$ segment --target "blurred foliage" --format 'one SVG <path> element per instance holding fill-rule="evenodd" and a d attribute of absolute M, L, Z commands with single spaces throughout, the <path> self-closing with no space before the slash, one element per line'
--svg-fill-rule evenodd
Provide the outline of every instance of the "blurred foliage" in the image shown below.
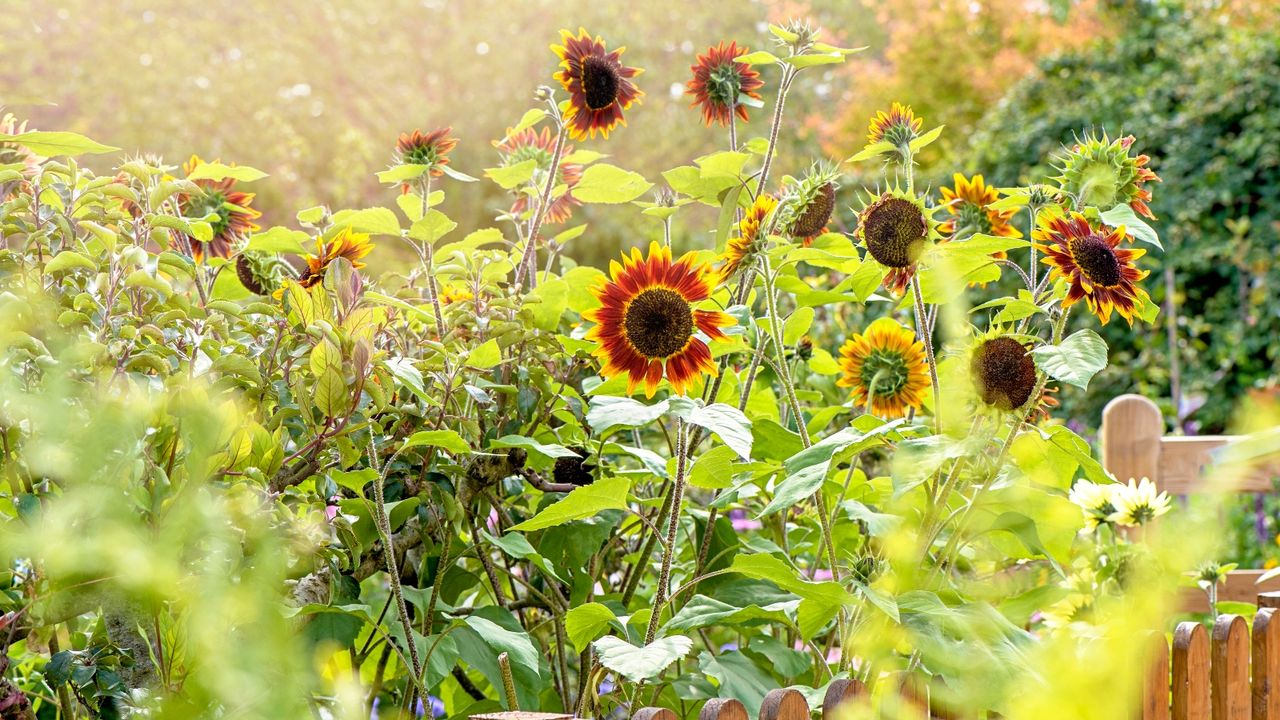
<path fill-rule="evenodd" d="M 1280 350 L 1274 341 L 1280 334 L 1280 266 L 1274 260 L 1280 237 L 1280 88 L 1280 36 L 1276 30 L 1280 7 L 1273 3 L 1228 4 L 1212 12 L 1176 1 L 1123 5 L 1125 32 L 1114 40 L 1042 63 L 1038 74 L 1015 87 L 980 123 L 967 162 L 1008 184 L 1045 172 L 1045 159 L 1058 143 L 1069 143 L 1081 127 L 1140 135 L 1138 151 L 1151 155 L 1164 184 L 1153 186 L 1153 209 L 1161 221 L 1167 252 L 1148 255 L 1148 288 L 1156 302 L 1166 303 L 1162 271 L 1172 267 L 1176 286 L 1177 359 L 1181 365 L 1183 408 L 1170 407 L 1171 360 L 1164 322 L 1132 331 L 1122 326 L 1108 327 L 1105 335 L 1116 354 L 1083 401 L 1064 400 L 1069 414 L 1091 425 L 1098 422 L 1102 405 L 1117 394 L 1134 391 L 1164 401 L 1165 415 L 1205 432 L 1221 431 L 1248 389 L 1274 386 Z"/>

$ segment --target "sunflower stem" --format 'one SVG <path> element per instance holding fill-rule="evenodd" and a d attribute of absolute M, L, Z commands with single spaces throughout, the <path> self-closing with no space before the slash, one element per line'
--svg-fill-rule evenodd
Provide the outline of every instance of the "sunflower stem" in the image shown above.
<path fill-rule="evenodd" d="M 1029 282 L 1030 288 L 1034 294 L 1037 284 L 1037 251 L 1034 241 L 1034 234 L 1036 227 L 1038 210 L 1034 208 L 1029 208 L 1029 227 L 1028 238 L 1032 238 L 1030 247 Z"/>
<path fill-rule="evenodd" d="M 528 273 L 529 289 L 532 290 L 536 284 L 536 247 L 538 235 L 547 209 L 550 203 L 550 197 L 555 185 L 555 181 L 566 142 L 568 131 L 567 125 L 561 122 L 550 164 L 548 174 L 539 203 L 530 222 L 523 256 L 515 278 L 515 285 L 520 286 Z"/>
<path fill-rule="evenodd" d="M 655 591 L 652 603 L 652 613 L 649 620 L 645 638 L 646 646 L 654 641 L 663 606 L 669 596 L 669 589 L 671 570 L 675 550 L 680 519 L 680 510 L 685 489 L 687 461 L 686 450 L 687 425 L 683 418 L 677 418 L 676 447 L 677 468 L 672 494 L 671 512 L 668 521 L 667 535 L 658 585 Z"/>
<path fill-rule="evenodd" d="M 941 434 L 941 426 L 939 408 L 940 397 L 939 393 L 940 389 L 933 344 L 932 333 L 925 320 L 926 316 L 925 307 L 918 272 L 912 278 L 911 282 L 914 301 L 914 308 L 917 332 L 925 348 L 932 386 L 933 394 L 934 419 L 935 433 Z"/>
<path fill-rule="evenodd" d="M 790 85 L 798 71 L 793 67 L 788 65 L 783 68 L 783 73 L 779 85 L 776 103 L 770 131 L 769 141 L 763 163 L 757 188 L 756 196 L 765 190 L 774 157 L 787 95 Z"/>
<path fill-rule="evenodd" d="M 766 255 L 762 260 L 762 274 L 765 286 L 765 295 L 773 337 L 773 341 L 777 362 L 778 376 L 783 385 L 789 406 L 804 448 L 812 447 L 812 443 L 795 389 L 789 365 L 786 361 L 783 328 L 776 300 L 776 282 Z M 840 578 L 829 513 L 821 485 L 812 496 L 819 515 L 823 543 L 826 548 L 833 580 L 840 583 Z"/>
<path fill-rule="evenodd" d="M 434 255 L 433 243 L 434 238 L 430 236 L 423 241 L 423 251 L 421 255 L 425 277 L 428 300 L 432 305 L 439 342 L 444 342 L 445 332 L 441 303 L 440 305 L 433 269 Z M 431 173 L 422 174 L 420 181 L 422 196 L 421 204 L 422 208 L 422 217 L 426 218 L 429 211 L 430 203 L 429 198 L 431 190 Z"/>

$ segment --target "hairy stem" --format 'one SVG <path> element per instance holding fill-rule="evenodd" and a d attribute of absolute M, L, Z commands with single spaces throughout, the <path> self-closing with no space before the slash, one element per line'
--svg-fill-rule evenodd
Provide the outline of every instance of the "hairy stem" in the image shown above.
<path fill-rule="evenodd" d="M 652 613 L 650 617 L 645 640 L 646 645 L 654 641 L 663 606 L 668 598 L 671 571 L 680 521 L 680 507 L 682 503 L 686 480 L 687 458 L 686 452 L 687 424 L 683 419 L 677 419 L 676 446 L 677 467 L 672 494 L 672 501 L 661 570 L 659 580 L 652 603 Z"/>

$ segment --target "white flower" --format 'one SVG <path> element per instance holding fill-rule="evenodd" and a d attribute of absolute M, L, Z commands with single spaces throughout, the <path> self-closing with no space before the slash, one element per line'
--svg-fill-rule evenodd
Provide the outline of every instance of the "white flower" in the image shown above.
<path fill-rule="evenodd" d="M 1069 500 L 1081 508 L 1084 516 L 1086 532 L 1093 532 L 1101 524 L 1112 522 L 1112 518 L 1117 509 L 1116 496 L 1123 486 L 1118 484 L 1100 484 L 1081 479 L 1074 484 L 1070 491 Z"/>
<path fill-rule="evenodd" d="M 1114 495 L 1113 503 L 1115 510 L 1109 519 L 1117 524 L 1127 526 L 1141 526 L 1171 510 L 1171 500 L 1167 493 L 1158 491 L 1157 487 L 1147 478 L 1142 478 L 1141 481 L 1130 480 L 1128 485 L 1117 485 L 1117 491 Z"/>

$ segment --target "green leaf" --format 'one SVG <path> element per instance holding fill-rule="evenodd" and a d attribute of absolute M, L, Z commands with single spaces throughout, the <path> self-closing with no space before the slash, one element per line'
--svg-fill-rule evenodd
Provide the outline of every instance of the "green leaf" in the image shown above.
<path fill-rule="evenodd" d="M 938 126 L 920 136 L 909 143 L 910 150 L 914 153 L 931 144 L 940 136 L 945 126 Z"/>
<path fill-rule="evenodd" d="M 547 114 L 545 110 L 538 108 L 534 108 L 525 112 L 515 126 L 509 130 L 507 137 L 509 138 L 513 135 L 519 133 L 528 128 L 532 127 L 543 120 Z"/>
<path fill-rule="evenodd" d="M 430 166 L 423 164 L 403 164 L 377 173 L 376 176 L 380 182 L 390 184 L 403 183 L 409 180 L 417 179 L 430 170 Z"/>
<path fill-rule="evenodd" d="M 475 632 L 493 650 L 495 656 L 506 651 L 513 666 L 522 668 L 536 676 L 538 673 L 540 653 L 527 634 L 509 630 L 486 618 L 473 614 L 463 619 L 463 623 Z"/>
<path fill-rule="evenodd" d="M 768 51 L 760 50 L 741 55 L 735 58 L 736 63 L 737 62 L 753 65 L 777 63 L 780 60 L 777 57 Z"/>
<path fill-rule="evenodd" d="M 399 222 L 394 212 L 386 207 L 376 207 L 358 210 L 342 210 L 334 214 L 332 219 L 335 226 L 347 226 L 356 231 L 372 234 L 389 235 L 400 235 L 401 230 Z"/>
<path fill-rule="evenodd" d="M 476 182 L 479 180 L 474 177 L 455 169 L 450 165 L 438 165 L 438 169 L 442 171 L 446 176 L 462 182 Z"/>
<path fill-rule="evenodd" d="M 532 158 L 527 160 L 507 166 L 485 169 L 484 174 L 504 189 L 510 190 L 531 180 L 537 167 L 537 160 Z"/>
<path fill-rule="evenodd" d="M 668 401 L 672 413 L 677 415 L 689 422 L 713 432 L 728 446 L 732 448 L 744 460 L 750 459 L 752 440 L 751 421 L 735 407 L 722 403 L 716 403 L 705 407 L 697 404 L 701 401 L 696 401 L 676 396 Z"/>
<path fill-rule="evenodd" d="M 441 429 L 443 430 L 418 431 L 405 440 L 401 448 L 402 450 L 417 447 L 427 446 L 441 448 L 454 455 L 462 455 L 469 454 L 471 449 L 464 439 L 454 430 Z"/>
<path fill-rule="evenodd" d="M 617 618 L 612 610 L 605 605 L 597 602 L 590 602 L 573 607 L 567 611 L 564 618 L 565 630 L 576 652 L 581 653 L 587 646 L 607 632 L 611 625 L 617 622 Z"/>
<path fill-rule="evenodd" d="M 101 154 L 119 151 L 120 148 L 104 145 L 79 134 L 70 132 L 31 131 L 14 135 L 6 135 L 5 141 L 22 145 L 37 154 L 50 157 L 63 156 L 73 156 L 83 154 Z"/>
<path fill-rule="evenodd" d="M 507 435 L 489 442 L 491 448 L 519 447 L 548 459 L 553 459 L 565 457 L 580 458 L 579 454 L 559 444 L 545 444 L 528 437 L 519 435 Z"/>
<path fill-rule="evenodd" d="M 1155 230 L 1138 216 L 1128 204 L 1120 204 L 1100 214 L 1101 219 L 1107 224 L 1117 228 L 1123 226 L 1127 233 L 1140 240 L 1162 250 L 1163 247 Z"/>
<path fill-rule="evenodd" d="M 734 462 L 737 457 L 737 452 L 726 445 L 720 445 L 712 448 L 699 456 L 695 461 L 689 473 L 689 482 L 692 486 L 709 489 L 720 489 L 732 486 L 733 466 Z"/>
<path fill-rule="evenodd" d="M 630 483 L 626 477 L 613 477 L 602 479 L 590 485 L 577 488 L 560 500 L 544 509 L 532 518 L 514 526 L 509 530 L 523 532 L 529 532 L 559 525 L 593 516 L 601 511 L 613 509 L 625 509 Z"/>
<path fill-rule="evenodd" d="M 434 243 L 449 233 L 457 227 L 457 223 L 452 220 L 438 210 L 430 209 L 425 216 L 413 222 L 408 234 L 410 238 L 430 243 Z"/>
<path fill-rule="evenodd" d="M 556 330 L 559 326 L 569 301 L 569 286 L 563 279 L 551 277 L 541 283 L 526 296 L 525 306 L 532 313 L 534 327 L 550 332 Z"/>
<path fill-rule="evenodd" d="M 331 366 L 318 378 L 313 395 L 315 406 L 328 417 L 337 417 L 343 414 L 349 408 L 347 390 L 345 380 L 342 373 L 338 369 Z"/>
<path fill-rule="evenodd" d="M 777 557 L 765 554 L 738 554 L 728 570 L 754 579 L 767 580 L 781 589 L 801 597 L 802 601 L 797 613 L 799 628 L 803 639 L 811 638 L 833 617 L 841 606 L 854 602 L 856 598 L 834 581 L 813 582 L 800 577 L 793 568 Z"/>
<path fill-rule="evenodd" d="M 868 144 L 860 151 L 846 160 L 846 162 L 860 162 L 892 151 L 896 148 L 893 143 L 886 141 L 882 141 L 874 143 Z"/>
<path fill-rule="evenodd" d="M 615 204 L 629 202 L 641 196 L 653 186 L 637 173 L 625 170 L 609 164 L 596 164 L 587 168 L 574 188 L 574 197 L 585 203 L 596 203 Z"/>
<path fill-rule="evenodd" d="M 670 665 L 686 655 L 692 648 L 692 639 L 682 636 L 673 636 L 661 638 L 643 647 L 638 647 L 624 640 L 611 636 L 601 638 L 593 643 L 600 664 L 633 682 L 641 682 L 658 676 Z"/>
<path fill-rule="evenodd" d="M 771 674 L 754 662 L 751 657 L 740 651 L 735 650 L 712 656 L 709 652 L 700 655 L 699 670 L 717 682 L 719 698 L 732 698 L 742 703 L 746 710 L 747 716 L 752 718 L 761 716 L 760 708 L 768 691 L 778 684 Z"/>
<path fill-rule="evenodd" d="M 536 551 L 524 536 L 518 533 L 509 532 L 499 538 L 485 531 L 481 530 L 481 535 L 507 554 L 518 559 L 528 560 L 550 577 L 562 583 L 566 582 L 546 559 Z"/>
<path fill-rule="evenodd" d="M 480 369 L 489 369 L 501 363 L 501 351 L 496 339 L 492 338 L 468 352 L 464 363 L 469 366 Z"/>
<path fill-rule="evenodd" d="M 808 53 L 800 55 L 795 55 L 784 59 L 784 61 L 799 69 L 818 65 L 835 64 L 844 63 L 845 55 L 837 52 L 831 52 L 829 53 Z"/>
<path fill-rule="evenodd" d="M 231 166 L 218 162 L 203 162 L 187 176 L 188 181 L 203 180 L 220 181 L 226 179 L 231 179 L 244 182 L 252 182 L 267 177 L 266 173 L 248 166 Z"/>
<path fill-rule="evenodd" d="M 64 250 L 48 262 L 45 266 L 45 273 L 53 273 L 70 271 L 78 268 L 82 268 L 96 271 L 97 266 L 93 261 L 76 251 Z"/>
<path fill-rule="evenodd" d="M 1037 365 L 1054 379 L 1086 390 L 1092 377 L 1106 366 L 1108 361 L 1108 350 L 1105 341 L 1094 331 L 1086 329 L 1073 334 L 1055 346 L 1051 345 L 1034 348 L 1031 352 Z"/>
<path fill-rule="evenodd" d="M 783 342 L 787 345 L 794 345 L 810 328 L 816 311 L 811 307 L 801 307 L 786 318 L 783 327 Z"/>
<path fill-rule="evenodd" d="M 302 255 L 308 252 L 303 243 L 312 240 L 307 233 L 280 226 L 276 226 L 266 231 L 251 235 L 246 249 L 270 253 L 281 253 Z"/>
<path fill-rule="evenodd" d="M 781 624 L 788 624 L 790 620 L 782 609 L 797 604 L 793 601 L 771 605 L 769 610 L 753 604 L 745 607 L 739 607 L 723 601 L 697 593 L 688 601 L 664 627 L 664 629 L 687 631 L 710 626 L 738 626 L 747 622 L 763 620 Z"/>
<path fill-rule="evenodd" d="M 595 433 L 602 434 L 613 427 L 639 427 L 647 425 L 666 414 L 668 410 L 668 401 L 663 400 L 650 406 L 630 398 L 611 396 L 597 396 L 590 399 L 586 420 Z"/>

